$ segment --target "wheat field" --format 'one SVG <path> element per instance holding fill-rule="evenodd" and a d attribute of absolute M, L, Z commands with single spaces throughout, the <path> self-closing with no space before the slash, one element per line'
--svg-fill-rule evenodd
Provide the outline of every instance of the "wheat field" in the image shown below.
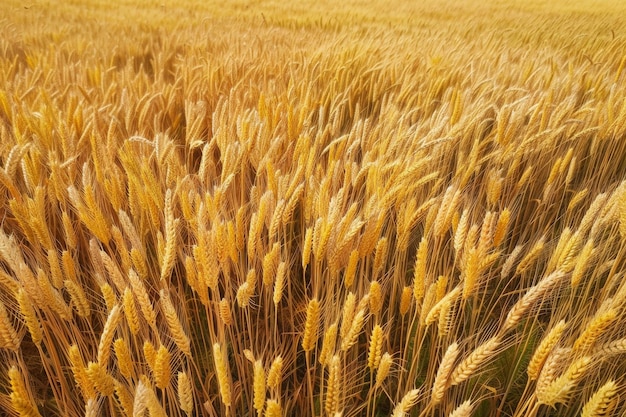
<path fill-rule="evenodd" d="M 626 6 L 619 0 L 550 1 L 478 0 L 317 1 L 87 0 L 3 0 L 0 9 L 0 414 L 10 416 L 289 416 L 304 417 L 618 416 L 626 414 Z"/>

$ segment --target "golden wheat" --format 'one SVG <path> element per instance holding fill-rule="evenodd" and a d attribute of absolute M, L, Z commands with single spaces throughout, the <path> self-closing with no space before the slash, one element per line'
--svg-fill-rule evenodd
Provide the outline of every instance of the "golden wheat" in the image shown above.
<path fill-rule="evenodd" d="M 625 341 L 626 141 L 626 6 L 618 0 L 533 2 L 457 0 L 338 2 L 254 2 L 219 4 L 215 0 L 108 2 L 4 2 L 0 6 L 3 30 L 0 47 L 0 415 L 129 416 L 269 416 L 492 415 L 529 416 L 622 415 Z"/>

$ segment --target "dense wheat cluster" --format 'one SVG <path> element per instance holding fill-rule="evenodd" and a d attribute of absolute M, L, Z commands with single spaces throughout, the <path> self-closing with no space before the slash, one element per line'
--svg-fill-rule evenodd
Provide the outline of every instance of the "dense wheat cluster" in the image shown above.
<path fill-rule="evenodd" d="M 122 1 L 3 1 L 0 10 L 0 414 L 14 416 L 366 416 L 619 416 L 626 408 L 626 8 L 620 1 L 550 2 L 501 0 L 289 2 Z"/>

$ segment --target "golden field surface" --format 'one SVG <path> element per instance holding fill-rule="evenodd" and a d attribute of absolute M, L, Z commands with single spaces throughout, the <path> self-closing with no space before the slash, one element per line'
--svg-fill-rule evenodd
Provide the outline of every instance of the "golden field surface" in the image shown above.
<path fill-rule="evenodd" d="M 618 416 L 626 412 L 626 4 L 621 1 L 408 0 L 340 1 L 62 0 L 2 1 L 0 9 L 0 416 L 396 416 Z"/>

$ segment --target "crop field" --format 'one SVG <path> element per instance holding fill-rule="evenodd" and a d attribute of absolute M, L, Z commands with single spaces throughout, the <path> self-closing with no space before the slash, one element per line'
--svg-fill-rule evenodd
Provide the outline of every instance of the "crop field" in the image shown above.
<path fill-rule="evenodd" d="M 421 0 L 274 1 L 270 0 L 2 0 L 0 10 L 0 416 L 160 416 L 433 417 L 618 416 L 626 414 L 626 3 L 619 0 Z"/>

